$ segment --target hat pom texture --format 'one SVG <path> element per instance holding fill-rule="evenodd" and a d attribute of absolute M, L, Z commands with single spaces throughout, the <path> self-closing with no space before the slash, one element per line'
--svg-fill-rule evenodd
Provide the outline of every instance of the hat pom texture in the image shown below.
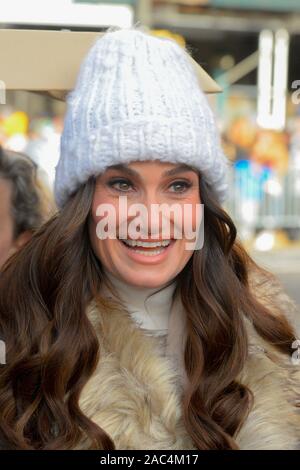
<path fill-rule="evenodd" d="M 62 207 L 72 193 L 92 176 L 96 176 L 106 170 L 108 166 L 119 163 L 126 164 L 133 161 L 159 160 L 163 162 L 191 164 L 197 168 L 214 191 L 220 202 L 224 201 L 228 184 L 227 179 L 228 160 L 222 151 L 218 129 L 205 94 L 200 87 L 195 69 L 189 59 L 188 52 L 170 38 L 161 38 L 135 28 L 110 30 L 96 40 L 81 64 L 75 87 L 68 95 L 66 101 L 67 106 L 60 146 L 60 158 L 56 167 L 54 191 L 58 207 Z"/>

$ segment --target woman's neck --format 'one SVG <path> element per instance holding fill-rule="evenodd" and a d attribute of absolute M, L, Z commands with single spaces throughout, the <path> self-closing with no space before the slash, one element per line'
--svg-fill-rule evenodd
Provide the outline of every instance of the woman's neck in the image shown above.
<path fill-rule="evenodd" d="M 105 268 L 104 273 L 109 282 L 110 282 L 118 297 L 141 328 L 149 330 L 155 334 L 166 334 L 168 330 L 168 326 L 169 318 L 173 301 L 173 295 L 177 285 L 176 278 L 167 282 L 160 287 L 151 288 L 147 287 L 133 286 L 118 278 Z M 110 293 L 114 298 L 114 294 L 107 283 Z"/>

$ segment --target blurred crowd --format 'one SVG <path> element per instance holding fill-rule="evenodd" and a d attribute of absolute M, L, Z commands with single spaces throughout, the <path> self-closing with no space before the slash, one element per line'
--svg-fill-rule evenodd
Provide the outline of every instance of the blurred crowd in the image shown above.
<path fill-rule="evenodd" d="M 272 231 L 273 241 L 280 230 L 280 241 L 285 243 L 300 239 L 300 106 L 294 116 L 288 123 L 284 131 L 279 131 L 268 129 L 263 129 L 257 126 L 255 119 L 244 115 L 238 116 L 229 123 L 223 135 L 223 141 L 226 153 L 232 162 L 231 181 L 231 189 L 229 197 L 228 209 L 240 227 L 241 236 L 245 240 L 250 239 L 262 231 Z"/>
<path fill-rule="evenodd" d="M 224 136 L 224 143 L 226 147 L 226 153 L 233 161 L 238 162 L 242 160 L 249 161 L 249 164 L 258 165 L 264 169 L 282 174 L 286 173 L 289 169 L 300 169 L 300 108 L 299 106 L 298 114 L 290 123 L 288 128 L 283 131 L 278 131 L 259 128 L 253 119 L 247 116 L 241 116 L 236 118 L 229 124 Z"/>

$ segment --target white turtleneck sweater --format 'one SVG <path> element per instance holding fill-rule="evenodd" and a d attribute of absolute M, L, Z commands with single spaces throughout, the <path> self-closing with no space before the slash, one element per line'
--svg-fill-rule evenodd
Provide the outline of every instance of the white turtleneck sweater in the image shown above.
<path fill-rule="evenodd" d="M 142 329 L 145 334 L 154 335 L 159 338 L 162 354 L 168 356 L 171 360 L 174 366 L 182 372 L 183 381 L 187 380 L 183 364 L 183 358 L 184 346 L 186 337 L 185 332 L 185 313 L 179 295 L 175 296 L 175 291 L 177 283 L 176 278 L 158 288 L 149 288 L 134 286 L 122 281 L 105 269 L 104 274 L 111 283 L 121 301 L 126 309 L 131 315 L 138 327 Z M 103 287 L 106 297 L 115 298 L 113 291 L 110 288 L 109 284 L 105 283 Z"/>

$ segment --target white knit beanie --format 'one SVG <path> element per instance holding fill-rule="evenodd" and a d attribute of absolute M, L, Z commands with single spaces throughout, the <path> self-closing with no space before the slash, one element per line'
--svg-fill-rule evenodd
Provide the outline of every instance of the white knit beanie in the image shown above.
<path fill-rule="evenodd" d="M 206 97 L 199 84 L 196 72 L 188 56 L 188 52 L 171 39 L 154 36 L 140 29 L 134 27 L 127 29 L 109 30 L 94 43 L 81 65 L 75 87 L 67 96 L 67 107 L 61 141 L 60 158 L 56 167 L 55 188 L 55 196 L 58 206 L 62 207 L 73 192 L 91 176 L 103 172 L 108 166 L 119 163 L 126 164 L 133 161 L 158 160 L 165 162 L 190 164 L 198 168 L 207 182 L 211 186 L 220 202 L 224 202 L 227 185 L 227 171 L 228 162 L 222 150 L 217 126 Z"/>

